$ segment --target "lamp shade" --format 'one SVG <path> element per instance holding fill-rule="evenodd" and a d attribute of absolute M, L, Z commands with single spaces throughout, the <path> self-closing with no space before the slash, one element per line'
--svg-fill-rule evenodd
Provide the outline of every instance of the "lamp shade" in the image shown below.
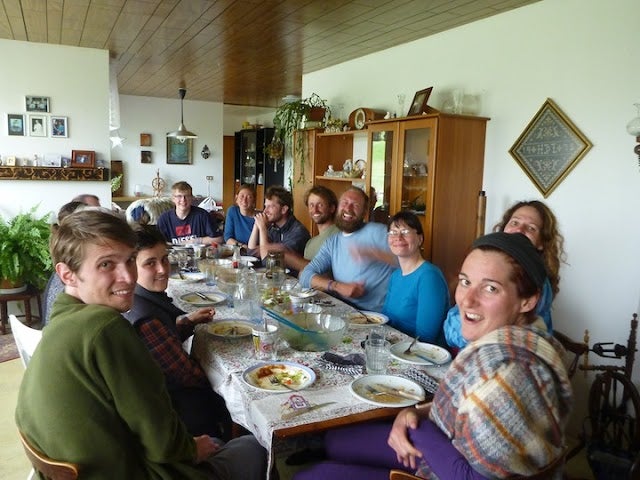
<path fill-rule="evenodd" d="M 183 119 L 183 100 L 186 94 L 186 88 L 180 88 L 179 90 L 181 110 L 181 121 L 179 126 L 177 130 L 172 132 L 167 133 L 167 137 L 175 138 L 181 142 L 183 142 L 188 139 L 198 138 L 196 134 L 190 131 L 185 127 Z"/>

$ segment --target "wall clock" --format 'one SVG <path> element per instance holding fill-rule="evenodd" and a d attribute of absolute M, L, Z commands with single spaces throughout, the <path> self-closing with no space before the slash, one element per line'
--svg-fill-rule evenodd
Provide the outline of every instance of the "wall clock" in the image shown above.
<path fill-rule="evenodd" d="M 350 114 L 349 119 L 349 125 L 352 129 L 361 130 L 365 127 L 366 122 L 367 122 L 384 118 L 386 112 L 382 110 L 371 109 L 371 108 L 360 107 L 355 110 Z"/>

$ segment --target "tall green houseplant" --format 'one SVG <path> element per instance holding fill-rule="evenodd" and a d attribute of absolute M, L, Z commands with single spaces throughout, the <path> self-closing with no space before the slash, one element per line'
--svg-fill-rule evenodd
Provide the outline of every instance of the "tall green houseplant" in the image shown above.
<path fill-rule="evenodd" d="M 301 128 L 301 124 L 304 118 L 308 121 L 322 121 L 330 116 L 331 112 L 329 104 L 314 92 L 310 97 L 286 103 L 277 108 L 273 121 L 275 129 L 274 139 L 272 141 L 275 149 L 275 143 L 279 141 L 285 144 L 288 149 L 293 147 L 292 154 L 293 158 L 298 160 L 303 166 L 305 161 L 304 142 L 302 136 L 298 136 L 298 141 L 294 144 L 293 140 L 295 131 Z M 302 181 L 304 178 L 304 171 L 301 169 Z"/>
<path fill-rule="evenodd" d="M 0 280 L 4 279 L 15 284 L 25 283 L 30 284 L 39 289 L 44 288 L 53 269 L 49 249 L 50 227 L 49 221 L 50 213 L 38 218 L 36 214 L 37 206 L 26 213 L 21 213 L 8 220 L 0 216 Z"/>

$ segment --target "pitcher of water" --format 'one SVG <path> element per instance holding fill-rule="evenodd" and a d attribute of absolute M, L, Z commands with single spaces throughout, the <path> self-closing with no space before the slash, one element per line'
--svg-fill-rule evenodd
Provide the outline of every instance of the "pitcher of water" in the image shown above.
<path fill-rule="evenodd" d="M 280 289 L 286 278 L 284 256 L 284 252 L 280 251 L 269 251 L 267 257 L 265 258 L 266 276 L 271 281 L 274 291 Z"/>

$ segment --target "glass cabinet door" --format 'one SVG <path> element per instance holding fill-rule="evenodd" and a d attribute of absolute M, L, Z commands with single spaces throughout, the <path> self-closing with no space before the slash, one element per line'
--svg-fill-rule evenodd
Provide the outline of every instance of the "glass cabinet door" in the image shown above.
<path fill-rule="evenodd" d="M 255 184 L 257 179 L 258 172 L 257 167 L 257 131 L 243 131 L 242 134 L 240 157 L 241 165 L 241 183 L 246 184 Z"/>
<path fill-rule="evenodd" d="M 392 192 L 394 169 L 394 158 L 396 147 L 394 142 L 397 137 L 397 123 L 373 125 L 369 127 L 369 156 L 371 163 L 370 194 L 371 207 L 370 220 L 386 224 L 390 215 L 396 212 L 391 211 L 393 205 Z"/>
<path fill-rule="evenodd" d="M 401 139 L 398 152 L 398 160 L 401 170 L 397 176 L 395 208 L 410 211 L 417 215 L 421 222 L 425 233 L 425 249 L 429 250 L 428 240 L 430 236 L 431 215 L 433 192 L 432 178 L 435 150 L 435 122 L 431 119 L 424 119 L 401 122 L 399 135 Z"/>

